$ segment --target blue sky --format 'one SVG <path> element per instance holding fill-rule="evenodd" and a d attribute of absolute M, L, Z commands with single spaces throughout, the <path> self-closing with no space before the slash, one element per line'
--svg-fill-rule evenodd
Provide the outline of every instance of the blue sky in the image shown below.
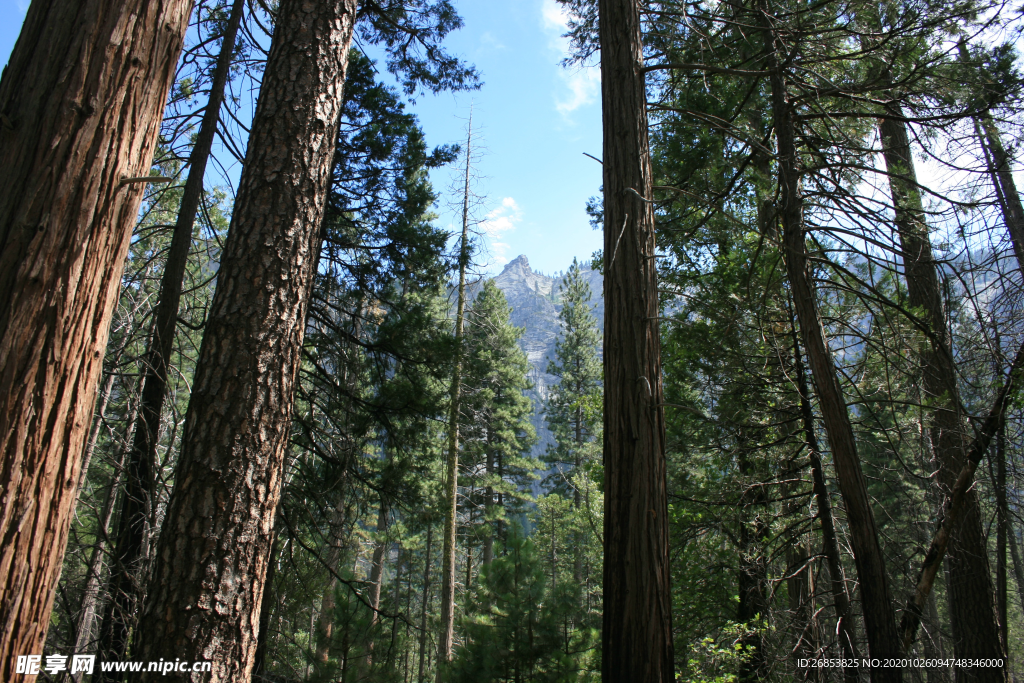
<path fill-rule="evenodd" d="M 479 257 L 481 271 L 497 272 L 508 261 L 524 253 L 535 270 L 551 273 L 566 269 L 574 257 L 586 259 L 603 244 L 601 233 L 592 229 L 584 209 L 587 198 L 598 193 L 602 167 L 583 153 L 601 157 L 601 133 L 598 67 L 564 69 L 560 64 L 566 49 L 564 16 L 555 0 L 454 0 L 466 26 L 446 40 L 448 49 L 478 67 L 485 85 L 476 92 L 420 97 L 411 109 L 419 116 L 430 145 L 463 141 L 471 103 L 476 134 L 481 144 L 476 191 L 484 199 L 476 213 L 485 247 Z M 28 0 L 0 0 L 0 59 L 6 65 L 28 5 Z M 455 229 L 456 216 L 443 196 L 440 208 L 442 225 Z M 442 170 L 432 176 L 437 190 L 447 193 L 451 174 Z"/>

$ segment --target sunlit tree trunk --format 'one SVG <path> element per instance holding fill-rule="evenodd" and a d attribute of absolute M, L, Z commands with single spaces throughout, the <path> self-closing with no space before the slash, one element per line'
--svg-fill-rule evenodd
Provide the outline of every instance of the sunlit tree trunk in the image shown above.
<path fill-rule="evenodd" d="M 145 185 L 132 179 L 148 174 L 165 102 L 183 40 L 191 5 L 187 0 L 85 0 L 76 3 L 36 0 L 29 6 L 19 38 L 0 79 L 0 164 L 5 176 L 0 196 L 0 540 L 0 680 L 22 680 L 14 671 L 18 655 L 42 651 L 78 488 L 82 453 L 89 433 L 106 342 L 130 238 Z"/>
<path fill-rule="evenodd" d="M 142 363 L 143 375 L 139 418 L 127 463 L 126 485 L 119 515 L 118 529 L 112 553 L 113 560 L 108 593 L 110 597 L 105 610 L 98 649 L 109 660 L 124 660 L 129 636 L 143 587 L 139 578 L 145 574 L 146 560 L 143 549 L 152 516 L 152 504 L 156 479 L 152 464 L 156 463 L 160 423 L 184 277 L 194 224 L 203 190 L 203 181 L 216 130 L 245 0 L 235 0 L 225 29 L 205 111 L 189 161 L 189 169 L 161 281 L 161 288 L 154 314 L 153 333 Z M 95 681 L 123 679 L 120 673 L 99 671 Z"/>
<path fill-rule="evenodd" d="M 674 680 L 666 482 L 665 436 L 652 186 L 639 1 L 635 0 L 602 0 L 598 3 L 601 55 L 603 134 L 604 228 L 604 433 L 605 497 L 604 605 L 602 637 L 602 678 L 607 681 L 670 682 Z"/>
<path fill-rule="evenodd" d="M 356 0 L 322 3 L 283 0 L 279 5 L 273 39 L 254 116 L 248 148 L 197 365 L 175 479 L 157 549 L 153 575 L 132 653 L 142 660 L 176 659 L 211 660 L 212 673 L 192 673 L 192 680 L 247 682 L 254 662 L 261 601 L 283 471 L 314 264 L 320 249 L 320 232 L 335 150 L 347 63 L 357 8 Z M 157 680 L 146 673 L 139 680 Z"/>

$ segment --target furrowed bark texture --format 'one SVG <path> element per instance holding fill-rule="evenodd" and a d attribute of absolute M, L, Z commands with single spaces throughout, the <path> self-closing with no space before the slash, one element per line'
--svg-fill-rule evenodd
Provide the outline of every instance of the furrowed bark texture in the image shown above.
<path fill-rule="evenodd" d="M 30 5 L 20 36 L 0 81 L 0 167 L 5 175 L 0 197 L 0 539 L 0 680 L 22 680 L 14 672 L 17 655 L 42 651 L 77 490 L 83 448 L 88 435 L 111 317 L 134 221 L 143 192 L 144 183 L 120 184 L 121 179 L 148 174 L 165 100 L 182 44 L 191 5 L 188 0 L 85 0 L 71 3 L 54 0 L 37 0 Z"/>
<path fill-rule="evenodd" d="M 108 592 L 110 598 L 105 608 L 98 650 L 111 660 L 125 660 L 129 635 L 144 588 L 139 581 L 145 573 L 146 558 L 142 555 L 149 524 L 155 479 L 153 465 L 156 461 L 162 407 L 166 393 L 169 360 L 172 353 L 183 282 L 195 219 L 202 194 L 205 170 L 218 124 L 219 115 L 245 0 L 235 0 L 223 35 L 221 48 L 210 88 L 210 95 L 195 144 L 190 155 L 189 168 L 162 278 L 159 298 L 154 314 L 153 334 L 144 360 L 140 412 L 128 461 L 126 489 L 122 500 Z M 123 680 L 122 672 L 100 672 L 96 682 Z"/>
<path fill-rule="evenodd" d="M 968 439 L 964 431 L 956 372 L 944 316 L 935 263 L 924 214 L 902 108 L 897 104 L 890 104 L 885 112 L 894 118 L 883 118 L 879 126 L 894 208 L 894 221 L 900 238 L 909 303 L 921 316 L 929 337 L 920 348 L 922 400 L 931 408 L 930 424 L 932 450 L 938 466 L 938 484 L 943 496 L 949 497 L 964 464 Z M 947 584 L 955 657 L 960 658 L 1002 658 L 997 620 L 993 604 L 993 591 L 981 510 L 974 489 L 964 492 L 963 509 L 952 531 L 948 549 L 949 576 Z M 1002 681 L 1005 676 L 1005 669 L 957 667 L 957 681 Z"/>
<path fill-rule="evenodd" d="M 135 638 L 134 658 L 155 661 L 159 659 L 211 660 L 213 674 L 193 673 L 188 681 L 248 681 L 253 664 L 262 594 L 282 476 L 307 307 L 337 133 L 348 54 L 356 12 L 356 0 L 325 2 L 282 0 L 279 11 L 217 283 L 197 365 L 174 488 L 158 544 L 150 590 Z M 162 680 L 146 673 L 137 680 Z"/>
<path fill-rule="evenodd" d="M 885 571 L 884 560 L 846 404 L 818 314 L 817 304 L 808 274 L 803 223 L 803 201 L 801 193 L 793 114 L 780 64 L 775 32 L 771 27 L 772 15 L 769 3 L 761 1 L 766 50 L 773 73 L 770 78 L 774 127 L 777 143 L 780 196 L 778 211 L 783 230 L 783 245 L 795 310 L 834 460 L 839 488 L 845 504 L 851 544 L 853 548 L 860 586 L 861 599 L 870 656 L 879 658 L 899 656 L 900 640 L 896 625 L 892 598 Z M 872 668 L 871 679 L 874 683 L 902 681 L 902 671 L 897 668 Z"/>
<path fill-rule="evenodd" d="M 600 0 L 599 7 L 602 88 L 605 264 L 604 397 L 605 520 L 604 603 L 602 642 L 602 676 L 605 681 L 671 682 L 674 678 L 669 572 L 664 413 L 660 357 L 654 215 L 651 202 L 652 188 L 639 6 L 636 0 Z"/>

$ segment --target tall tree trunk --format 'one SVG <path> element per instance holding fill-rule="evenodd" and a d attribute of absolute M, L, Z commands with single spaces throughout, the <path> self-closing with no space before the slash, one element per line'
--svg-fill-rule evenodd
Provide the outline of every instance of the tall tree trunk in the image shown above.
<path fill-rule="evenodd" d="M 1016 534 L 1011 525 L 1008 531 L 1008 540 L 1010 553 L 1018 596 L 1021 606 L 1022 611 L 1024 611 L 1024 563 L 1022 563 L 1016 540 Z"/>
<path fill-rule="evenodd" d="M 17 655 L 42 651 L 76 497 L 82 453 L 90 427 L 107 338 L 128 245 L 145 185 L 132 179 L 148 174 L 164 105 L 184 36 L 191 7 L 189 0 L 86 0 L 71 4 L 57 0 L 37 0 L 29 6 L 19 38 L 0 79 L 0 165 L 6 177 L 0 197 L 0 540 L 0 677 L 5 681 L 23 680 L 15 671 Z"/>
<path fill-rule="evenodd" d="M 344 540 L 343 531 L 345 519 L 345 499 L 342 494 L 330 516 L 327 540 L 327 552 L 321 561 L 330 574 L 324 587 L 314 631 L 316 647 L 314 663 L 323 667 L 328 661 L 333 631 L 335 599 L 335 593 L 338 583 L 336 574 L 340 567 Z M 343 476 L 341 489 L 348 478 Z"/>
<path fill-rule="evenodd" d="M 76 625 L 74 653 L 82 654 L 87 652 L 91 643 L 98 609 L 101 603 L 101 587 L 104 561 L 107 555 L 108 534 L 113 518 L 124 473 L 124 467 L 129 448 L 129 441 L 132 437 L 131 425 L 135 423 L 138 411 L 138 403 L 132 401 L 126 421 L 130 429 L 125 435 L 125 441 L 120 444 L 108 495 L 98 523 L 96 545 L 91 553 L 87 571 L 87 580 L 82 592 L 82 604 Z M 83 673 L 70 677 L 77 683 L 83 679 Z M 96 447 L 94 441 L 89 448 Z"/>
<path fill-rule="evenodd" d="M 800 332 L 810 362 L 812 374 L 836 469 L 838 483 L 845 505 L 859 581 L 866 629 L 871 658 L 897 657 L 901 651 L 891 595 L 865 479 L 861 467 L 851 422 L 818 314 L 817 304 L 808 275 L 803 222 L 803 209 L 793 113 L 781 65 L 776 36 L 770 25 L 772 14 L 767 0 L 760 1 L 768 66 L 772 71 L 770 78 L 773 125 L 777 142 L 778 168 L 780 192 L 779 214 L 783 230 L 783 250 Z M 873 683 L 902 681 L 902 671 L 897 668 L 872 668 L 871 675 Z"/>
<path fill-rule="evenodd" d="M 442 557 L 441 632 L 438 644 L 437 682 L 441 683 L 444 666 L 451 661 L 454 634 L 455 554 L 459 448 L 459 427 L 463 357 L 464 318 L 466 295 L 466 271 L 470 255 L 468 239 L 469 215 L 469 186 L 471 175 L 472 129 L 472 117 L 471 113 L 467 135 L 462 224 L 459 259 L 459 277 L 455 332 L 455 342 L 456 356 L 450 393 L 450 404 L 448 447 L 446 466 L 444 535 Z"/>
<path fill-rule="evenodd" d="M 272 616 L 274 597 L 273 584 L 276 574 L 280 546 L 278 538 L 279 531 L 276 527 L 271 544 L 271 551 L 268 561 L 268 567 L 264 583 L 264 590 L 262 596 L 256 649 L 254 659 L 253 678 L 257 679 L 268 672 L 268 664 L 267 657 L 270 621 Z"/>
<path fill-rule="evenodd" d="M 994 486 L 996 495 L 997 513 L 997 539 L 996 544 L 997 562 L 996 603 L 1001 645 L 1004 653 L 1008 653 L 1007 568 L 1006 558 L 1007 542 L 1008 512 L 1006 492 L 1006 484 L 1005 418 L 1001 423 L 996 438 L 996 468 Z"/>
<path fill-rule="evenodd" d="M 425 658 L 427 654 L 427 617 L 429 601 L 430 581 L 430 560 L 432 541 L 432 525 L 428 520 L 423 583 L 423 593 L 420 626 L 418 673 L 417 679 L 418 683 L 425 683 Z"/>
<path fill-rule="evenodd" d="M 583 573 L 583 549 L 585 545 L 585 540 L 581 532 L 575 531 L 572 536 L 574 542 L 573 557 L 573 576 L 576 586 L 582 585 Z M 582 451 L 584 443 L 583 432 L 583 409 L 581 404 L 576 407 L 575 424 L 575 440 L 576 448 L 573 474 L 579 476 L 582 463 Z M 578 485 L 573 485 L 573 510 L 579 515 L 582 502 L 582 495 Z M 583 386 L 577 386 L 577 396 L 583 396 Z"/>
<path fill-rule="evenodd" d="M 981 142 L 1002 214 L 1011 239 L 1011 243 L 1020 269 L 1024 272 L 1024 207 L 1013 179 L 1009 156 L 1006 152 L 998 129 L 990 115 L 986 114 L 976 119 L 977 132 Z"/>
<path fill-rule="evenodd" d="M 975 132 L 979 140 L 1001 212 L 1010 237 L 1019 268 L 1024 272 L 1024 209 L 1013 178 L 1009 155 L 1005 151 L 998 128 L 989 113 L 986 112 L 974 118 Z M 970 57 L 966 42 L 961 40 L 958 46 L 961 61 L 970 64 Z"/>
<path fill-rule="evenodd" d="M 310 289 L 336 141 L 348 55 L 357 9 L 356 0 L 322 3 L 282 0 L 250 135 L 248 149 L 197 366 L 175 480 L 157 550 L 152 581 L 135 642 L 138 659 L 204 659 L 212 661 L 212 674 L 193 674 L 192 681 L 248 681 L 253 665 L 261 599 L 283 470 Z M 157 680 L 145 673 L 141 681 Z"/>
<path fill-rule="evenodd" d="M 809 455 L 817 514 L 822 531 L 822 543 L 830 578 L 832 597 L 837 621 L 836 632 L 843 658 L 854 665 L 844 667 L 844 678 L 850 682 L 858 680 L 858 668 L 856 664 L 858 653 L 854 643 L 855 618 L 850 609 L 850 601 L 846 586 L 832 508 L 814 426 L 814 418 L 796 323 L 791 314 L 790 323 L 793 337 L 795 374 L 800 395 L 800 406 L 803 432 Z"/>
<path fill-rule="evenodd" d="M 969 494 L 974 488 L 974 475 L 981 460 L 989 449 L 1001 423 L 1005 418 L 1005 412 L 1009 399 L 1013 396 L 1020 381 L 1019 375 L 1024 368 L 1024 344 L 1018 350 L 992 407 L 966 451 L 967 457 L 945 501 L 939 516 L 940 524 L 932 539 L 919 572 L 914 593 L 908 602 L 900 625 L 904 647 L 908 648 L 915 638 L 925 603 L 930 593 L 937 573 L 969 501 Z M 957 667 L 957 678 L 968 676 L 973 672 Z M 992 593 L 985 597 L 989 609 L 992 609 Z M 1005 669 L 1000 669 L 1000 680 L 1005 680 Z M 997 639 L 994 647 L 1000 647 Z M 947 571 L 947 582 L 951 579 Z"/>
<path fill-rule="evenodd" d="M 211 151 L 244 7 L 244 0 L 234 0 L 211 83 L 209 98 L 196 141 L 190 154 L 189 168 L 161 282 L 161 289 L 155 310 L 153 331 L 143 363 L 143 375 L 139 421 L 134 430 L 134 439 L 127 463 L 127 479 L 120 512 L 108 593 L 110 598 L 106 607 L 98 650 L 109 660 L 123 660 L 144 587 L 139 578 L 144 575 L 147 562 L 143 548 L 149 531 L 156 481 L 154 467 L 156 462 L 160 423 L 184 277 L 194 224 L 202 192 L 206 165 Z M 122 672 L 101 673 L 97 677 L 97 682 L 123 680 Z"/>
<path fill-rule="evenodd" d="M 753 633 L 745 634 L 741 640 L 749 655 L 741 664 L 737 680 L 741 683 L 749 683 L 762 680 L 766 673 L 767 660 L 764 645 L 764 624 L 767 617 L 768 602 L 766 597 L 767 567 L 764 545 L 769 529 L 763 518 L 767 499 L 765 487 L 754 484 L 745 489 L 740 502 L 740 553 L 738 579 L 738 594 L 737 621 L 751 626 L 755 629 Z M 748 457 L 745 444 L 740 443 L 739 471 L 746 480 L 757 472 Z M 753 511 L 753 520 L 748 516 Z"/>
<path fill-rule="evenodd" d="M 485 502 L 484 506 L 485 526 L 485 536 L 483 540 L 482 557 L 481 563 L 483 567 L 488 567 L 493 559 L 494 524 L 491 520 L 494 506 L 494 489 L 489 484 L 485 489 Z M 491 448 L 492 440 L 491 428 L 487 427 L 486 444 L 485 467 L 488 481 L 495 471 L 495 459 Z"/>
<path fill-rule="evenodd" d="M 606 309 L 604 335 L 604 428 L 605 500 L 604 605 L 602 639 L 602 677 L 609 681 L 626 680 L 669 683 L 674 680 L 666 480 L 665 429 L 660 352 L 654 217 L 639 2 L 635 0 L 602 0 L 598 1 L 601 54 L 603 137 L 604 228 L 604 296 Z"/>
<path fill-rule="evenodd" d="M 948 498 L 965 462 L 965 449 L 968 439 L 965 433 L 951 343 L 947 332 L 937 275 L 902 108 L 894 102 L 887 105 L 880 127 L 882 145 L 894 209 L 894 221 L 900 240 L 910 307 L 923 312 L 922 322 L 929 338 L 921 344 L 922 402 L 933 408 L 930 424 L 931 443 L 939 468 L 937 480 L 943 495 Z M 1002 657 L 997 619 L 992 603 L 993 589 L 982 522 L 982 513 L 974 489 L 965 492 L 964 508 L 950 540 L 948 551 L 949 579 L 947 587 L 955 658 L 997 658 Z M 999 681 L 1005 679 L 1005 670 L 957 667 L 957 681 Z"/>
<path fill-rule="evenodd" d="M 369 638 L 365 663 L 367 670 L 372 664 L 375 641 L 374 630 L 379 622 L 379 616 L 378 612 L 380 605 L 385 553 L 387 546 L 385 538 L 388 524 L 388 512 L 385 500 L 381 496 L 376 531 L 377 539 L 374 546 L 369 577 L 370 588 L 369 601 L 372 608 L 370 619 Z"/>

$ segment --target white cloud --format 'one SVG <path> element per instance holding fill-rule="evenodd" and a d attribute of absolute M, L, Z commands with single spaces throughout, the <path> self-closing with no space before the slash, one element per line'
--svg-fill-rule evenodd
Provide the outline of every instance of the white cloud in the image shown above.
<path fill-rule="evenodd" d="M 507 47 L 493 34 L 489 30 L 480 35 L 480 47 L 478 51 L 483 52 L 493 50 L 503 50 Z"/>
<path fill-rule="evenodd" d="M 567 121 L 570 114 L 581 107 L 594 103 L 597 99 L 600 87 L 600 71 L 598 67 L 576 66 L 568 68 L 559 67 L 559 78 L 563 87 L 558 89 L 554 96 L 556 109 Z M 548 49 L 557 54 L 559 60 L 569 55 L 570 46 L 568 38 L 564 35 L 568 29 L 569 17 L 564 7 L 555 0 L 542 0 L 541 9 L 541 17 L 543 29 L 548 36 Z"/>
<path fill-rule="evenodd" d="M 522 211 L 518 205 L 512 197 L 506 197 L 502 201 L 500 206 L 489 212 L 479 226 L 482 231 L 487 237 L 490 250 L 496 261 L 497 266 L 503 265 L 508 262 L 507 252 L 510 247 L 508 243 L 503 241 L 505 233 L 513 231 L 522 218 Z"/>

